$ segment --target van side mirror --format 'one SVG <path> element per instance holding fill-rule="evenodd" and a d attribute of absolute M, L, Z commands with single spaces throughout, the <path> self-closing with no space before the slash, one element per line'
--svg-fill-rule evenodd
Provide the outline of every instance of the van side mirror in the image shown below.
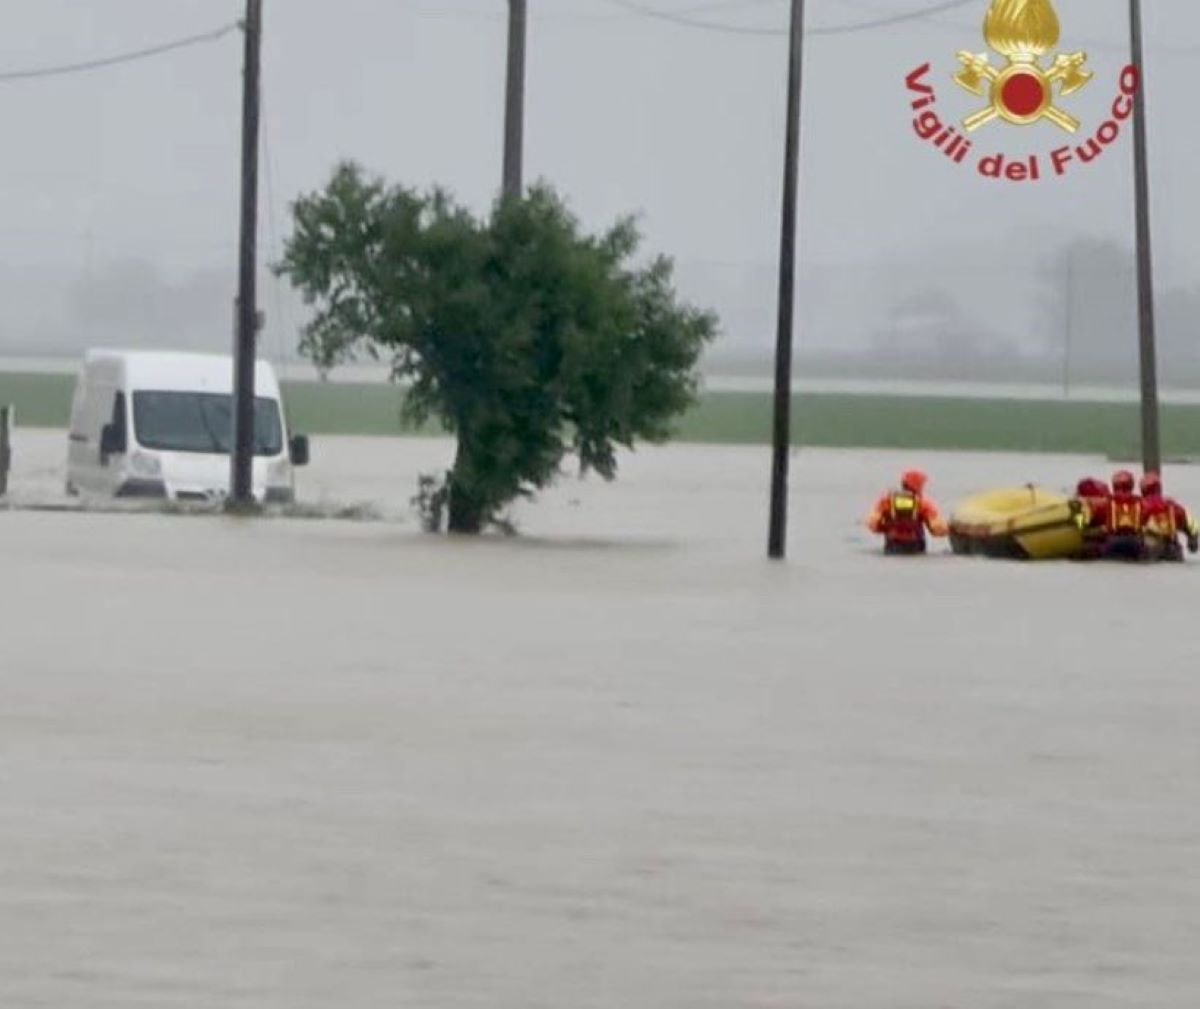
<path fill-rule="evenodd" d="M 109 456 L 124 454 L 127 448 L 124 430 L 111 423 L 103 426 L 100 443 L 100 454 L 102 462 L 106 462 Z"/>
<path fill-rule="evenodd" d="M 307 435 L 296 435 L 291 438 L 289 445 L 289 454 L 292 465 L 296 467 L 303 467 L 308 465 L 310 461 L 310 444 Z"/>

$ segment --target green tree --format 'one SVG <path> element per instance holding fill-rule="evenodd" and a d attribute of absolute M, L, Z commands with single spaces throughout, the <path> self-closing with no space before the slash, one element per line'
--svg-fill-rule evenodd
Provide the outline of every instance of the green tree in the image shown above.
<path fill-rule="evenodd" d="M 294 230 L 279 268 L 317 311 L 303 333 L 302 350 L 324 371 L 363 352 L 391 362 L 392 379 L 406 385 L 403 413 L 408 422 L 440 421 L 458 440 L 451 471 L 422 481 L 424 509 L 429 526 L 439 529 L 444 508 L 451 532 L 478 533 L 517 497 L 530 496 L 555 480 L 567 455 L 577 456 L 581 470 L 615 478 L 618 447 L 667 440 L 672 420 L 693 402 L 697 388 L 697 362 L 717 328 L 714 315 L 679 302 L 673 288 L 672 263 L 665 258 L 634 264 L 641 236 L 630 218 L 598 236 L 586 236 L 559 196 L 540 185 L 521 198 L 500 200 L 485 219 L 477 218 L 440 189 L 424 194 L 367 177 L 356 165 L 344 164 L 323 191 L 301 198 L 294 206 Z"/>

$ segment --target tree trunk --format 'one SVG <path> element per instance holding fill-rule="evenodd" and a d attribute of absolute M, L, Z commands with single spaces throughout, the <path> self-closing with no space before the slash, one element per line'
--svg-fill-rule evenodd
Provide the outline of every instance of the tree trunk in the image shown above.
<path fill-rule="evenodd" d="M 452 483 L 449 498 L 449 507 L 448 530 L 451 534 L 468 535 L 477 535 L 482 532 L 484 517 L 483 508 L 457 485 Z"/>
<path fill-rule="evenodd" d="M 477 535 L 482 532 L 486 513 L 486 507 L 476 494 L 469 489 L 470 480 L 464 445 L 464 436 L 460 433 L 458 440 L 455 463 L 449 478 L 448 495 L 448 533 L 459 535 Z"/>

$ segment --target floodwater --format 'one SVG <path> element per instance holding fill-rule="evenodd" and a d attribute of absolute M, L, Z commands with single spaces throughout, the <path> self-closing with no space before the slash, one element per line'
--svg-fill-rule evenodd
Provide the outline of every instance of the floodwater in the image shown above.
<path fill-rule="evenodd" d="M 855 521 L 902 464 L 925 464 L 944 503 L 979 487 L 1032 479 L 1058 486 L 1105 465 L 1095 460 L 805 451 L 794 456 L 793 562 L 762 561 L 768 456 L 761 450 L 676 447 L 630 457 L 617 485 L 569 482 L 519 514 L 525 537 L 462 543 L 424 537 L 401 517 L 419 471 L 445 464 L 444 442 L 321 439 L 300 490 L 309 501 L 374 502 L 390 522 L 353 522 L 11 512 L 0 514 L 0 684 L 0 1006 L 22 1007 L 642 1009 L 961 1009 L 1184 1007 L 1200 1002 L 1200 651 L 1194 638 L 1198 567 L 1030 566 L 936 556 L 911 562 L 882 560 Z M 16 495 L 27 503 L 57 493 L 62 435 L 20 433 Z M 1179 495 L 1200 501 L 1200 473 L 1168 474 Z"/>

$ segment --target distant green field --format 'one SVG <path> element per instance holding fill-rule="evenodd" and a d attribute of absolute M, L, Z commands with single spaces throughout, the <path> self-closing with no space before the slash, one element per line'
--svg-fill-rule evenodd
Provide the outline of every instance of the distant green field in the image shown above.
<path fill-rule="evenodd" d="M 819 394 L 796 397 L 792 427 L 797 444 L 828 447 L 914 448 L 958 450 L 997 450 L 1134 456 L 1138 440 L 1138 410 L 1133 404 L 1102 404 L 897 396 Z M 296 430 L 316 434 L 392 435 L 404 432 L 399 421 L 400 393 L 387 385 L 287 383 L 284 388 L 291 424 Z M 768 394 L 710 392 L 680 421 L 678 435 L 681 441 L 723 444 L 762 444 L 770 440 L 772 400 Z M 68 375 L 0 373 L 0 404 L 15 404 L 19 425 L 31 427 L 66 427 L 73 381 Z M 1200 456 L 1200 406 L 1174 406 L 1164 409 L 1164 451 L 1169 457 Z"/>

